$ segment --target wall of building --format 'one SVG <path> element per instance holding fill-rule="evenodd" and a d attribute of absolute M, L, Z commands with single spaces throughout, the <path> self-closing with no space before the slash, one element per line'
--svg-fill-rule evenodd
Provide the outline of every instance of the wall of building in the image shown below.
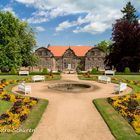
<path fill-rule="evenodd" d="M 105 57 L 105 53 L 104 53 L 97 48 L 94 48 L 92 49 L 86 53 L 85 58 L 85 70 L 89 70 L 93 68 L 95 68 L 104 69 L 105 65 L 104 64 Z"/>
<path fill-rule="evenodd" d="M 70 64 L 71 65 L 71 69 L 76 70 L 79 65 L 82 69 L 83 70 L 89 70 L 93 68 L 97 68 L 104 69 L 104 65 L 105 53 L 104 53 L 97 48 L 93 48 L 87 52 L 85 56 L 83 57 L 76 56 L 74 52 L 70 48 L 66 50 L 63 56 L 58 56 L 60 57 L 54 56 L 47 48 L 43 48 L 43 47 L 36 50 L 35 53 L 39 58 L 38 67 L 42 68 L 45 67 L 46 67 L 51 70 L 59 70 L 63 71 L 68 69 L 68 65 Z"/>

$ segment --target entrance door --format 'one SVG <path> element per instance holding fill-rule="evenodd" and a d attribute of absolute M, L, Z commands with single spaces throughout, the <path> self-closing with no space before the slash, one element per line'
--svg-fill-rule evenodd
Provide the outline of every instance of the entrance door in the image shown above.
<path fill-rule="evenodd" d="M 68 70 L 71 70 L 71 64 L 68 64 Z"/>

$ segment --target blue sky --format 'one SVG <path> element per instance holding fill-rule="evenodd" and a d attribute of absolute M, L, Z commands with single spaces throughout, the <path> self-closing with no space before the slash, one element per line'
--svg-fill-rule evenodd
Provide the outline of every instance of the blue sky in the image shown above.
<path fill-rule="evenodd" d="M 111 37 L 112 30 L 112 25 L 116 19 L 120 18 L 122 15 L 120 11 L 125 5 L 128 0 L 0 0 L 0 9 L 4 11 L 11 11 L 14 15 L 22 20 L 26 21 L 33 27 L 36 32 L 37 46 L 39 47 L 43 46 L 47 46 L 47 44 L 56 45 L 94 45 L 98 44 L 101 40 L 109 40 Z M 131 0 L 132 3 L 137 10 L 137 15 L 140 15 L 140 0 Z"/>

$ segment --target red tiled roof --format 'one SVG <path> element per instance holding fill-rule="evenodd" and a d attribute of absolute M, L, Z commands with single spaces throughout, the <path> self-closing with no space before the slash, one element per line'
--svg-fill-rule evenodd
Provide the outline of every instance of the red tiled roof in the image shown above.
<path fill-rule="evenodd" d="M 74 51 L 75 55 L 80 56 L 85 56 L 85 55 L 88 51 L 89 50 L 94 47 L 92 46 L 49 46 L 48 49 L 52 52 L 54 56 L 62 56 L 65 52 L 66 50 L 70 48 Z"/>

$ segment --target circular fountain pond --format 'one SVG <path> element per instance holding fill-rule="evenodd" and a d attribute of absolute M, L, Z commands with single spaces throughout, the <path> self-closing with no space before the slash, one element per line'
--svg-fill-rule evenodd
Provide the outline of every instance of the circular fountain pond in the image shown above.
<path fill-rule="evenodd" d="M 97 87 L 92 85 L 92 84 L 83 83 L 79 82 L 64 82 L 60 83 L 56 83 L 48 85 L 48 89 L 49 89 L 65 92 L 75 92 L 78 93 L 76 92 L 91 91 L 97 89 Z"/>

